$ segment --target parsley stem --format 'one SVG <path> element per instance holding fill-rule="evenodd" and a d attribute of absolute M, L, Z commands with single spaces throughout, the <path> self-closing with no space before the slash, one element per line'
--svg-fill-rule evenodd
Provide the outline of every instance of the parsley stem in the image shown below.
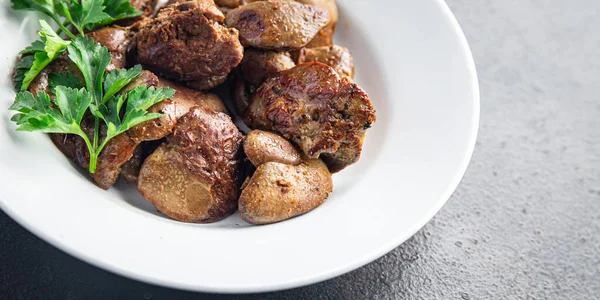
<path fill-rule="evenodd" d="M 89 170 L 91 174 L 95 172 L 96 167 L 97 155 L 95 155 L 95 151 L 87 135 L 81 128 L 79 124 L 77 124 L 78 128 L 77 129 L 74 133 L 81 137 L 84 141 L 88 149 L 88 150 L 90 157 L 90 163 Z M 92 164 L 94 167 L 94 171 L 92 172 Z"/>
<path fill-rule="evenodd" d="M 59 27 L 56 31 L 57 34 L 61 34 L 63 31 L 63 27 L 66 28 L 67 28 L 67 26 L 71 23 L 68 20 L 64 22 L 63 22 L 61 27 Z"/>
<path fill-rule="evenodd" d="M 67 36 L 68 36 L 72 39 L 75 39 L 76 36 L 67 29 L 64 25 L 59 22 L 57 22 L 58 26 L 59 26 L 60 30 L 64 31 Z"/>
<path fill-rule="evenodd" d="M 98 149 L 98 145 L 100 126 L 100 118 L 99 118 L 95 116 L 94 133 L 94 135 L 92 147 L 93 151 L 90 151 L 90 161 L 89 172 L 93 174 L 94 173 L 96 172 L 97 159 L 100 153 L 101 149 Z"/>
<path fill-rule="evenodd" d="M 72 39 L 75 39 L 75 35 L 69 30 L 67 29 L 65 24 L 69 25 L 68 24 L 66 21 L 64 25 L 57 16 L 54 16 L 50 15 L 55 22 L 59 27 L 57 34 L 63 31 Z"/>
<path fill-rule="evenodd" d="M 100 145 L 96 148 L 95 152 L 92 157 L 92 155 L 90 155 L 90 170 L 89 170 L 92 174 L 96 172 L 97 160 L 102 151 L 109 141 L 116 136 L 108 135 L 107 135 Z M 92 163 L 94 167 L 93 171 L 92 169 Z"/>
<path fill-rule="evenodd" d="M 107 136 L 99 146 L 98 146 L 97 151 L 98 157 L 102 151 L 107 144 L 114 136 Z"/>
<path fill-rule="evenodd" d="M 90 158 L 89 173 L 91 174 L 95 174 L 97 165 L 97 161 L 99 154 L 95 151 L 92 153 L 90 153 Z"/>

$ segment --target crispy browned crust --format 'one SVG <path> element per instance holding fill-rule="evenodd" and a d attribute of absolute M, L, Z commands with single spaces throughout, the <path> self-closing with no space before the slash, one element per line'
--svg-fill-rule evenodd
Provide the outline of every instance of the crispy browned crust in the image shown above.
<path fill-rule="evenodd" d="M 252 128 L 274 131 L 297 144 L 308 158 L 317 158 L 323 156 L 332 172 L 336 172 L 351 164 L 355 163 L 360 157 L 365 132 L 376 120 L 375 111 L 367 94 L 359 87 L 346 78 L 342 78 L 329 66 L 319 63 L 304 63 L 267 79 L 252 97 L 251 103 L 245 114 L 245 121 Z"/>
<path fill-rule="evenodd" d="M 141 28 L 137 36 L 137 50 L 138 60 L 156 72 L 176 80 L 193 82 L 202 81 L 215 82 L 214 78 L 225 76 L 242 61 L 243 49 L 238 39 L 238 33 L 236 29 L 223 27 L 220 23 L 225 19 L 223 15 L 211 0 L 206 0 L 173 4 L 161 10 L 156 18 L 149 21 Z"/>
<path fill-rule="evenodd" d="M 140 124 L 130 129 L 127 133 L 132 140 L 137 143 L 141 143 L 147 141 L 156 141 L 162 139 L 172 132 L 178 119 L 187 113 L 189 109 L 195 106 L 203 106 L 215 111 L 227 113 L 225 106 L 222 101 L 217 95 L 204 93 L 193 90 L 165 79 L 159 79 L 149 71 L 145 71 L 124 90 L 140 85 L 144 81 L 149 85 L 172 88 L 176 91 L 173 97 L 155 105 L 149 109 L 149 112 L 157 112 L 163 114 L 163 117 Z M 136 182 L 142 162 L 149 155 L 147 154 L 137 158 L 134 152 L 134 156 L 126 164 L 122 166 L 121 174 L 130 182 Z"/>
<path fill-rule="evenodd" d="M 244 151 L 247 157 L 253 165 L 257 167 L 264 163 L 271 162 L 276 162 L 285 164 L 296 165 L 300 164 L 302 160 L 300 152 L 296 149 L 294 145 L 284 138 L 274 133 L 258 130 L 251 130 L 244 139 Z"/>
<path fill-rule="evenodd" d="M 250 46 L 265 49 L 299 49 L 307 45 L 315 36 L 319 30 L 326 26 L 329 22 L 330 18 L 327 11 L 316 7 L 295 2 L 270 0 L 250 3 L 227 12 L 226 23 L 229 27 L 233 27 L 238 29 L 240 33 L 240 39 L 244 46 Z"/>
<path fill-rule="evenodd" d="M 213 111 L 203 107 L 193 107 L 178 123 L 172 135 L 167 138 L 167 143 L 163 144 L 147 158 L 142 167 L 138 180 L 138 189 L 146 199 L 153 203 L 162 212 L 175 219 L 186 222 L 207 223 L 221 220 L 235 211 L 239 194 L 240 180 L 240 167 L 243 155 L 242 148 L 242 135 L 227 115 Z"/>
<path fill-rule="evenodd" d="M 131 140 L 127 134 L 122 134 L 110 140 L 102 151 L 98 159 L 97 168 L 96 173 L 91 174 L 92 177 L 97 185 L 106 190 L 115 184 L 121 171 L 121 166 L 131 159 L 138 144 Z"/>
<path fill-rule="evenodd" d="M 242 219 L 251 224 L 268 224 L 283 221 L 306 213 L 321 205 L 332 191 L 333 187 L 332 177 L 326 166 L 321 160 L 313 159 L 296 166 L 272 162 L 265 163 L 259 166 L 241 194 L 239 201 L 239 214 Z"/>

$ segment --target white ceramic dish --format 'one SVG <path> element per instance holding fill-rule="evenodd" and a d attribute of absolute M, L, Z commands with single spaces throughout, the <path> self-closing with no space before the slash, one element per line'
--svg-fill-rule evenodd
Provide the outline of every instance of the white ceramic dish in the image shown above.
<path fill-rule="evenodd" d="M 337 36 L 338 43 L 352 49 L 357 65 L 357 82 L 369 92 L 378 113 L 378 121 L 369 132 L 361 162 L 334 176 L 335 184 L 334 192 L 325 204 L 309 214 L 279 224 L 256 227 L 248 226 L 235 215 L 219 223 L 208 225 L 184 224 L 165 218 L 139 196 L 133 187 L 121 184 L 107 192 L 97 188 L 60 153 L 43 134 L 15 132 L 7 108 L 15 97 L 9 81 L 10 70 L 18 52 L 36 37 L 37 19 L 34 15 L 10 12 L 8 0 L 0 0 L 0 71 L 0 207 L 19 223 L 38 236 L 73 256 L 115 273 L 150 283 L 189 290 L 232 293 L 269 291 L 302 286 L 334 277 L 364 265 L 383 255 L 406 240 L 434 216 L 456 188 L 467 167 L 475 143 L 479 117 L 479 94 L 475 67 L 465 38 L 449 9 L 442 0 L 339 0 L 341 22 Z"/>

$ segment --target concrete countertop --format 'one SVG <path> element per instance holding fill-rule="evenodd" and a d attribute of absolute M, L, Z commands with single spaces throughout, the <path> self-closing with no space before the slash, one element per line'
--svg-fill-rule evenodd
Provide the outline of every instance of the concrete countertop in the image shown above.
<path fill-rule="evenodd" d="M 598 299 L 600 292 L 600 0 L 447 0 L 465 32 L 473 50 L 481 84 L 482 106 L 480 136 L 470 167 L 461 185 L 438 215 L 410 240 L 384 257 L 360 269 L 335 279 L 308 287 L 276 293 L 245 296 L 251 299 L 373 299 L 377 298 L 420 299 Z M 182 292 L 143 284 L 108 273 L 72 258 L 35 237 L 0 212 L 0 299 L 197 299 L 244 298 Z"/>

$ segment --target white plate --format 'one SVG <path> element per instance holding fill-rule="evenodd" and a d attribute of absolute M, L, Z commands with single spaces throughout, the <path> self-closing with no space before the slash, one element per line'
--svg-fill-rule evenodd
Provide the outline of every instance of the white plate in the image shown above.
<path fill-rule="evenodd" d="M 401 244 L 432 218 L 454 191 L 466 169 L 475 143 L 479 117 L 479 95 L 475 67 L 465 38 L 446 4 L 440 0 L 339 0 L 341 22 L 337 36 L 339 44 L 349 47 L 355 56 L 357 67 L 357 82 L 369 92 L 378 113 L 378 121 L 368 134 L 362 158 L 359 163 L 335 176 L 335 191 L 322 206 L 307 215 L 274 225 L 255 227 L 246 225 L 235 215 L 219 223 L 208 225 L 183 224 L 163 217 L 137 194 L 134 188 L 121 184 L 107 192 L 97 188 L 56 149 L 44 134 L 15 132 L 6 109 L 15 97 L 9 82 L 9 74 L 17 53 L 34 39 L 37 19 L 27 14 L 15 14 L 9 10 L 9 0 L 0 0 L 0 71 L 0 207 L 28 230 L 71 255 L 112 272 L 150 283 L 189 290 L 232 293 L 269 291 L 301 286 L 328 279 L 365 265 Z"/>

